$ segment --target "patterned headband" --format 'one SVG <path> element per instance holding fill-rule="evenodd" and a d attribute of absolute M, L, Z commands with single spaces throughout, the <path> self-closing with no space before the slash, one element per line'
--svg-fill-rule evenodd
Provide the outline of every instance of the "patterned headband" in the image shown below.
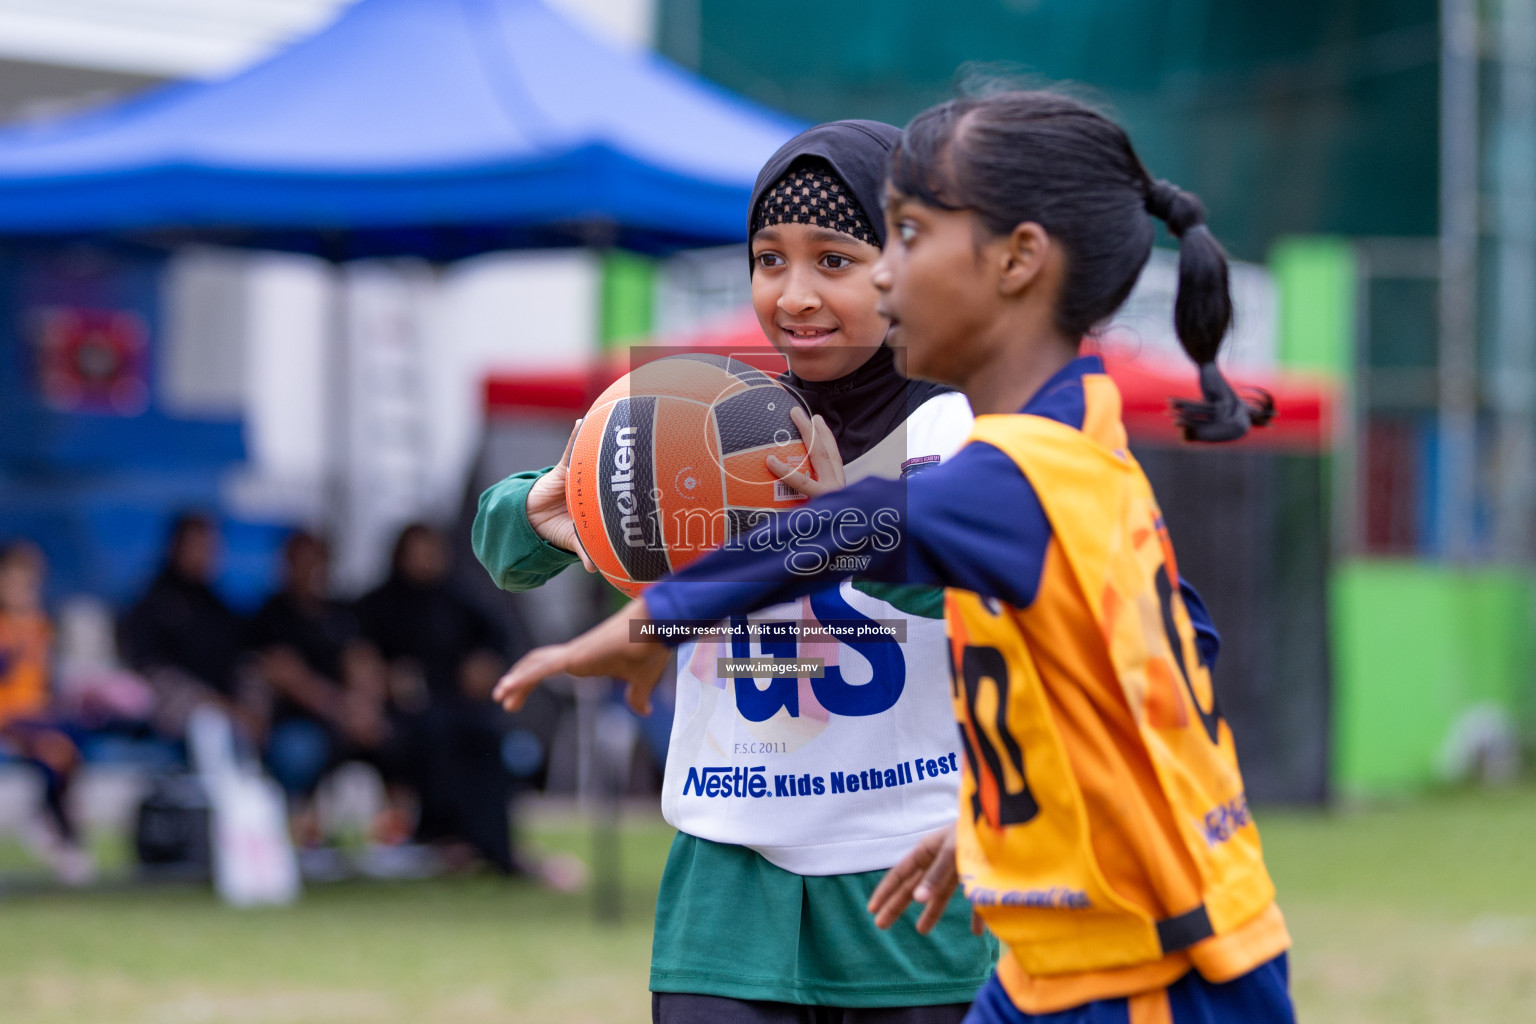
<path fill-rule="evenodd" d="M 868 217 L 850 195 L 842 181 L 825 161 L 817 160 L 794 165 L 771 189 L 764 193 L 753 215 L 752 234 L 763 228 L 783 223 L 806 224 L 831 229 L 878 247 L 880 242 Z"/>

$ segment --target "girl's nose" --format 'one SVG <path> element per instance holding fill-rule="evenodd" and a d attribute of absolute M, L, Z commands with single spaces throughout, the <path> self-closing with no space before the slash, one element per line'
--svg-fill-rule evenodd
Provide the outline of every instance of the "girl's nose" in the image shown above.
<path fill-rule="evenodd" d="M 820 299 L 816 289 L 810 285 L 806 275 L 791 273 L 788 277 L 777 304 L 780 309 L 789 314 L 801 314 L 812 311 L 820 307 Z"/>
<path fill-rule="evenodd" d="M 891 273 L 886 258 L 883 254 L 871 270 L 871 281 L 876 289 L 882 291 L 889 291 L 891 284 Z"/>
<path fill-rule="evenodd" d="M 780 298 L 776 305 L 787 314 L 797 315 L 811 312 L 820 307 L 820 301 L 813 293 L 797 293 L 786 291 Z"/>

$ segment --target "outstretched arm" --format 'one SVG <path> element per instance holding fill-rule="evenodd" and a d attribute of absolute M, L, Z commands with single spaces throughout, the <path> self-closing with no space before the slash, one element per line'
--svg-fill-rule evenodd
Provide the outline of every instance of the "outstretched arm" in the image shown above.
<path fill-rule="evenodd" d="M 509 711 L 519 710 L 539 683 L 552 675 L 606 676 L 627 681 L 626 700 L 638 714 L 650 714 L 650 695 L 666 667 L 670 652 L 667 646 L 657 641 L 632 641 L 631 624 L 648 620 L 644 597 L 632 601 L 608 619 L 567 643 L 538 648 L 524 656 L 497 683 L 492 696 Z"/>
<path fill-rule="evenodd" d="M 1033 488 L 1010 458 L 991 445 L 973 442 L 943 464 L 907 482 L 868 478 L 771 519 L 737 542 L 703 558 L 646 591 L 647 604 L 653 619 L 716 621 L 813 592 L 853 575 L 872 581 L 961 588 L 994 597 L 1020 608 L 1033 604 L 1052 530 Z"/>
<path fill-rule="evenodd" d="M 498 683 L 492 695 L 510 712 L 520 708 L 539 681 L 556 674 L 611 676 L 627 681 L 626 699 L 638 713 L 649 713 L 649 696 L 665 668 L 670 650 L 664 642 L 636 639 L 631 629 L 642 622 L 691 620 L 712 623 L 739 611 L 745 611 L 816 591 L 852 572 L 835 561 L 838 554 L 868 548 L 873 570 L 860 570 L 863 576 L 900 572 L 905 489 L 899 482 L 871 479 L 774 518 L 749 533 L 742 543 L 711 553 L 667 581 L 658 582 L 614 616 L 568 643 L 540 648 L 523 657 Z"/>
<path fill-rule="evenodd" d="M 612 675 L 629 681 L 631 705 L 642 709 L 666 662 L 666 647 L 660 642 L 632 640 L 629 623 L 634 620 L 712 623 L 823 589 L 855 574 L 870 580 L 958 587 L 996 596 L 1019 608 L 1032 604 L 1051 530 L 1032 488 L 1007 456 L 989 445 L 973 443 L 945 464 L 908 483 L 869 478 L 772 518 L 730 546 L 712 552 L 670 578 L 655 584 L 616 617 L 569 643 L 532 652 L 500 681 L 495 695 L 509 710 L 519 707 L 538 680 L 555 673 Z"/>

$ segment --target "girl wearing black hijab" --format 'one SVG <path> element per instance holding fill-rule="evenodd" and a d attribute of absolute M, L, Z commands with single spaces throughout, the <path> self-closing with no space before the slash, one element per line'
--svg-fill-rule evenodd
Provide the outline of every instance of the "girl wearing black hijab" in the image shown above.
<path fill-rule="evenodd" d="M 739 651 L 709 641 L 685 644 L 678 651 L 677 706 L 663 787 L 662 812 L 678 831 L 660 889 L 652 963 L 653 1019 L 664 1024 L 958 1024 L 996 956 L 991 938 L 973 935 L 964 899 L 934 907 L 923 929 L 877 929 L 866 907 L 876 885 L 918 837 L 955 819 L 958 739 L 952 724 L 941 591 L 853 581 L 750 617 L 755 621 L 901 620 L 906 640 L 854 646 L 774 639 Z M 785 382 L 799 391 L 815 419 L 799 416 L 815 476 L 769 462 L 774 472 L 809 494 L 868 476 L 901 477 L 937 464 L 960 446 L 972 426 L 969 405 L 957 392 L 900 377 L 869 275 L 885 241 L 879 200 L 887 158 L 900 130 L 876 121 L 841 121 L 813 127 L 780 148 L 759 174 L 749 210 L 753 304 L 764 333 L 790 365 Z M 511 591 L 537 586 L 582 556 L 566 510 L 562 467 L 511 476 L 483 494 L 474 528 L 475 551 L 500 586 Z M 825 676 L 798 680 L 719 679 L 719 655 L 822 656 Z"/>

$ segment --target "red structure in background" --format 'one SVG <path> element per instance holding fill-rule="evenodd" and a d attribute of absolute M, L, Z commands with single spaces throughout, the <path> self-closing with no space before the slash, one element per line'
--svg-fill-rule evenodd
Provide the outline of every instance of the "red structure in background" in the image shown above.
<path fill-rule="evenodd" d="M 677 351 L 705 352 L 734 357 L 768 371 L 783 371 L 784 360 L 769 349 L 754 317 L 735 319 L 719 328 L 682 338 L 665 340 L 656 346 L 621 350 L 586 369 L 499 375 L 485 381 L 486 414 L 498 416 L 544 412 L 578 416 L 585 412 L 604 388 L 639 363 Z M 1272 395 L 1278 412 L 1274 422 L 1228 447 L 1274 451 L 1319 452 L 1332 446 L 1335 391 L 1327 382 L 1281 371 L 1261 375 L 1235 375 L 1230 378 L 1236 389 L 1261 388 Z M 1175 446 L 1184 444 L 1171 419 L 1170 399 L 1200 396 L 1194 367 L 1127 359 L 1103 353 L 1107 369 L 1122 393 L 1124 419 L 1133 444 Z M 1084 351 L 1097 351 L 1086 341 Z"/>
<path fill-rule="evenodd" d="M 1372 416 L 1366 426 L 1363 450 L 1364 478 L 1364 526 L 1366 551 L 1381 555 L 1412 555 L 1418 551 L 1423 530 L 1420 515 L 1426 496 L 1423 492 L 1426 481 L 1422 470 L 1423 428 L 1410 416 Z"/>

